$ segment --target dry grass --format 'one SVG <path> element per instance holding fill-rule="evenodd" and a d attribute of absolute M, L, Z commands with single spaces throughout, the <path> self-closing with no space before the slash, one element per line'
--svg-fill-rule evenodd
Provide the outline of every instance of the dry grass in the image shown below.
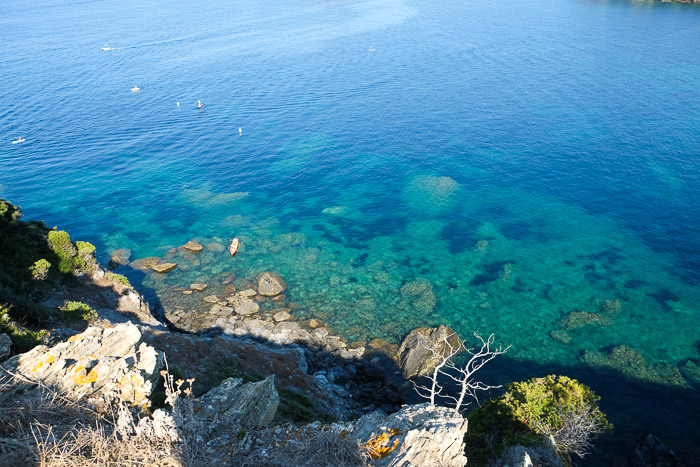
<path fill-rule="evenodd" d="M 0 381 L 0 465 L 53 467 L 62 466 L 116 466 L 127 465 L 172 466 L 193 465 L 182 461 L 180 447 L 168 438 L 137 433 L 137 426 L 131 413 L 123 404 L 104 413 L 99 413 L 85 403 L 70 401 L 46 387 L 25 381 L 22 389 L 17 390 L 17 375 L 6 374 Z"/>
<path fill-rule="evenodd" d="M 369 457 L 360 446 L 358 440 L 348 436 L 342 436 L 337 432 L 323 432 L 279 445 L 268 445 L 263 448 L 259 448 L 247 450 L 241 449 L 229 465 L 240 467 L 363 467 L 368 465 Z"/>
<path fill-rule="evenodd" d="M 243 467 L 306 467 L 367 466 L 369 458 L 354 438 L 332 431 L 306 430 L 306 436 L 300 436 L 298 428 L 288 427 L 296 436 L 286 435 L 286 440 L 279 443 L 280 437 L 285 437 L 285 430 L 272 427 L 247 433 L 244 440 L 237 439 L 236 433 L 242 431 L 239 426 L 219 425 L 213 434 L 206 423 L 196 417 L 189 388 L 182 389 L 184 381 L 173 381 L 173 377 L 165 371 L 166 402 L 173 408 L 168 415 L 138 418 L 123 403 L 97 411 L 83 401 L 75 402 L 62 397 L 50 388 L 24 380 L 18 388 L 18 376 L 7 374 L 0 378 L 0 465 L 17 467 L 30 466 L 52 467 L 105 466 L 136 466 L 191 467 L 229 465 Z M 233 435 L 219 436 L 223 433 L 233 433 Z"/>

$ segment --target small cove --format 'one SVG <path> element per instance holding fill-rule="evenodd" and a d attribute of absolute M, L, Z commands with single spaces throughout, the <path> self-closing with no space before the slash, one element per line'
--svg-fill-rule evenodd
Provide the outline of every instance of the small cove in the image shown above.
<path fill-rule="evenodd" d="M 214 283 L 226 272 L 243 281 L 269 269 L 283 275 L 298 319 L 317 317 L 353 341 L 379 337 L 396 343 L 413 327 L 445 323 L 467 338 L 474 331 L 496 334 L 499 342 L 514 344 L 505 363 L 493 368 L 493 377 L 505 382 L 557 371 L 580 378 L 600 393 L 620 433 L 627 435 L 688 424 L 698 398 L 700 265 L 699 128 L 700 55 L 689 44 L 697 39 L 700 9 L 688 4 L 553 1 L 433 5 L 419 1 L 368 1 L 356 3 L 244 2 L 236 7 L 216 1 L 206 9 L 180 2 L 153 1 L 114 6 L 101 2 L 56 5 L 16 2 L 0 20 L 4 32 L 0 47 L 9 59 L 0 76 L 9 86 L 1 95 L 0 195 L 20 205 L 29 219 L 41 219 L 97 246 L 100 252 L 129 247 L 133 258 L 162 255 L 191 239 L 225 245 L 234 234 L 242 239 L 242 250 L 233 260 L 223 251 L 205 251 L 195 265 L 184 261 L 165 277 L 124 271 L 157 301 L 199 307 L 198 297 L 174 290 L 194 282 Z M 683 443 L 700 436 L 689 427 Z M 28 140 L 19 146 L 9 144 L 20 135 Z M 107 42 L 116 50 L 99 50 Z"/>

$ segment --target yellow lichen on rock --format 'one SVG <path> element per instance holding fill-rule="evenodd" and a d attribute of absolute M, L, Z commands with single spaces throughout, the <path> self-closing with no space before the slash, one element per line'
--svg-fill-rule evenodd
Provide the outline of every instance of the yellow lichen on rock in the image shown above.
<path fill-rule="evenodd" d="M 75 368 L 72 378 L 75 383 L 80 385 L 85 384 L 92 383 L 96 381 L 98 375 L 94 369 L 88 373 L 86 369 L 81 366 Z"/>
<path fill-rule="evenodd" d="M 394 436 L 401 436 L 401 430 L 393 428 L 386 432 L 382 432 L 381 434 L 370 439 L 364 444 L 364 448 L 373 460 L 379 460 L 384 458 L 394 450 L 398 446 L 400 439 L 398 438 L 393 441 L 393 444 L 388 444 Z"/>
<path fill-rule="evenodd" d="M 54 355 L 49 355 L 44 361 L 40 361 L 31 369 L 32 373 L 37 371 L 45 365 L 49 365 L 53 363 L 55 359 Z"/>
<path fill-rule="evenodd" d="M 71 342 L 76 341 L 82 339 L 82 337 L 83 333 L 82 333 L 71 336 L 67 341 L 67 342 Z"/>

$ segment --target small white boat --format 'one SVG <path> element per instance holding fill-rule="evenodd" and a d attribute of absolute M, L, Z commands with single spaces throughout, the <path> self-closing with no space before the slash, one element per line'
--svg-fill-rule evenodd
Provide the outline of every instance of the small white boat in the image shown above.
<path fill-rule="evenodd" d="M 16 144 L 25 142 L 27 140 L 25 139 L 19 138 L 18 140 L 14 140 L 13 139 L 12 144 Z"/>
<path fill-rule="evenodd" d="M 133 92 L 139 92 L 141 90 L 138 86 L 134 86 L 134 87 L 130 89 Z"/>
<path fill-rule="evenodd" d="M 370 48 L 367 50 L 370 52 L 372 52 L 376 50 L 377 49 L 374 49 L 371 45 Z"/>
<path fill-rule="evenodd" d="M 111 47 L 107 44 L 106 44 L 100 49 L 103 51 L 110 51 L 115 49 Z"/>

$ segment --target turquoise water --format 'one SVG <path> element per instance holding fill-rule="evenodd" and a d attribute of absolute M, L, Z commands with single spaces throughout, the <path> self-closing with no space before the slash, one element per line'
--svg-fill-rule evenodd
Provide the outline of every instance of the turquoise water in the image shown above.
<path fill-rule="evenodd" d="M 27 218 L 42 219 L 94 244 L 103 252 L 129 247 L 135 258 L 164 254 L 191 239 L 222 244 L 237 235 L 243 244 L 234 261 L 224 253 L 206 252 L 196 265 L 183 264 L 165 278 L 124 270 L 152 299 L 170 306 L 174 288 L 232 273 L 241 280 L 270 269 L 283 275 L 298 318 L 319 317 L 350 339 L 381 337 L 397 343 L 411 327 L 447 323 L 466 338 L 473 330 L 496 333 L 499 342 L 514 345 L 494 377 L 508 382 L 557 370 L 578 377 L 600 392 L 620 436 L 664 430 L 697 417 L 700 274 L 700 48 L 700 9 L 691 5 L 610 1 L 429 2 L 420 0 L 221 2 L 31 2 L 22 0 L 3 7 L 0 41 L 4 64 L 0 69 L 0 195 L 22 206 Z M 682 445 L 700 437 L 698 430 L 667 435 Z M 22 135 L 26 143 L 9 144 Z"/>

